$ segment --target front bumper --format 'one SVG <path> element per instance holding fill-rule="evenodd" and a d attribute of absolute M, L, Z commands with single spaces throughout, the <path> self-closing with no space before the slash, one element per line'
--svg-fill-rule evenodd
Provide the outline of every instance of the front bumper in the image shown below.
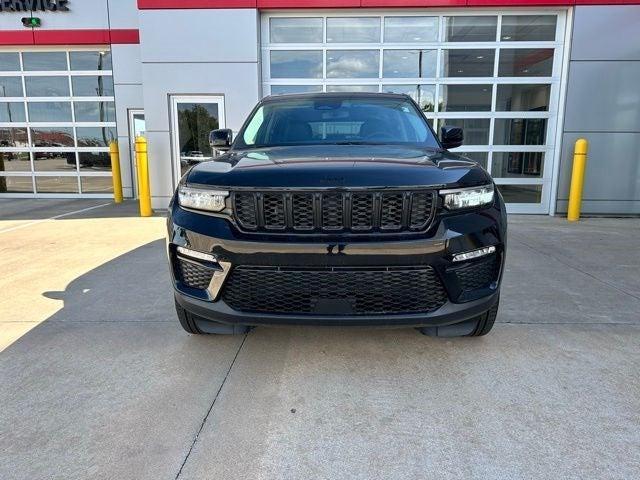
<path fill-rule="evenodd" d="M 168 222 L 168 250 L 176 299 L 183 308 L 203 318 L 221 323 L 251 325 L 280 324 L 428 326 L 440 326 L 454 324 L 476 316 L 490 309 L 498 299 L 506 249 L 506 214 L 499 196 L 493 206 L 478 211 L 438 217 L 428 232 L 419 236 L 413 235 L 386 241 L 386 236 L 359 238 L 340 237 L 319 239 L 300 236 L 282 236 L 275 238 L 258 234 L 245 234 L 236 229 L 227 219 L 185 210 L 174 202 L 171 207 Z M 279 313 L 242 311 L 233 308 L 225 301 L 224 290 L 229 273 L 239 266 L 332 269 L 349 268 L 395 268 L 425 266 L 433 267 L 446 293 L 446 300 L 437 309 L 427 312 L 371 314 Z M 496 246 L 495 259 L 497 268 L 494 280 L 480 288 L 466 289 L 455 269 L 478 261 L 452 263 L 452 255 L 478 249 L 487 246 Z M 205 265 L 215 270 L 212 280 L 203 288 L 192 288 L 185 284 L 176 266 L 179 256 L 176 250 L 178 246 L 215 255 L 217 263 Z M 190 258 L 189 262 L 204 263 L 208 262 Z"/>

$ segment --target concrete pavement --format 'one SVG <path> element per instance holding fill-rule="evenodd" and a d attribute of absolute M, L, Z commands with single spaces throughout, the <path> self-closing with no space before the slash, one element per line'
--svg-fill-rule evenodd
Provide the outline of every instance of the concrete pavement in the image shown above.
<path fill-rule="evenodd" d="M 29 203 L 34 217 L 13 201 L 0 204 L 0 346 L 0 476 L 4 479 L 365 479 L 586 479 L 631 479 L 640 476 L 640 285 L 637 247 L 638 219 L 588 219 L 570 227 L 561 219 L 541 217 L 510 217 L 509 254 L 498 324 L 489 336 L 479 339 L 430 339 L 410 329 L 395 330 L 328 328 L 257 328 L 244 337 L 190 336 L 181 331 L 174 316 L 164 248 L 163 217 L 135 218 L 136 204 L 111 205 L 66 215 L 95 205 Z"/>

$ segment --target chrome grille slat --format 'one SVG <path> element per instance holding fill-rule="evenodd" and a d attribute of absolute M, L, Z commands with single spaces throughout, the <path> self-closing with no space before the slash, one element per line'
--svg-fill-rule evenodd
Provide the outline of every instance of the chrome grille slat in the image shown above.
<path fill-rule="evenodd" d="M 233 193 L 233 214 L 238 225 L 242 230 L 259 232 L 325 233 L 366 233 L 385 232 L 392 233 L 425 231 L 435 215 L 436 192 L 424 190 L 383 190 L 348 190 L 341 191 L 242 191 Z"/>

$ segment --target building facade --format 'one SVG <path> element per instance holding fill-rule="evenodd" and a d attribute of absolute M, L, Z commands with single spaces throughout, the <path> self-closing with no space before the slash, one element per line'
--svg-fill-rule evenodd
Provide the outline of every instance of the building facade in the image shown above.
<path fill-rule="evenodd" d="M 413 96 L 436 131 L 444 124 L 460 125 L 465 129 L 465 146 L 456 149 L 491 171 L 512 212 L 550 214 L 566 212 L 574 140 L 585 136 L 591 144 L 582 211 L 597 214 L 640 214 L 640 2 L 619 1 L 612 4 L 590 0 L 503 1 L 495 0 L 140 0 L 0 0 L 0 197 L 108 197 L 112 195 L 108 151 L 111 140 L 119 142 L 125 197 L 137 195 L 133 138 L 140 133 L 148 137 L 153 208 L 165 208 L 182 173 L 194 163 L 210 158 L 208 131 L 225 126 L 237 132 L 247 114 L 262 96 L 298 92 L 346 91 L 401 92 Z M 41 19 L 40 27 L 23 27 L 22 17 Z"/>

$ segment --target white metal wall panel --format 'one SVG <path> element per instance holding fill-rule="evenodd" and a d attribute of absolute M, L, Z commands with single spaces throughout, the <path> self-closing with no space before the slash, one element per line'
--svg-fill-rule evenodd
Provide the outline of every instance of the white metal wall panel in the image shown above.
<path fill-rule="evenodd" d="M 258 44 L 258 15 L 255 9 L 221 9 L 199 10 L 140 10 L 140 27 L 143 62 L 177 62 L 181 63 L 196 62 L 257 62 Z"/>

